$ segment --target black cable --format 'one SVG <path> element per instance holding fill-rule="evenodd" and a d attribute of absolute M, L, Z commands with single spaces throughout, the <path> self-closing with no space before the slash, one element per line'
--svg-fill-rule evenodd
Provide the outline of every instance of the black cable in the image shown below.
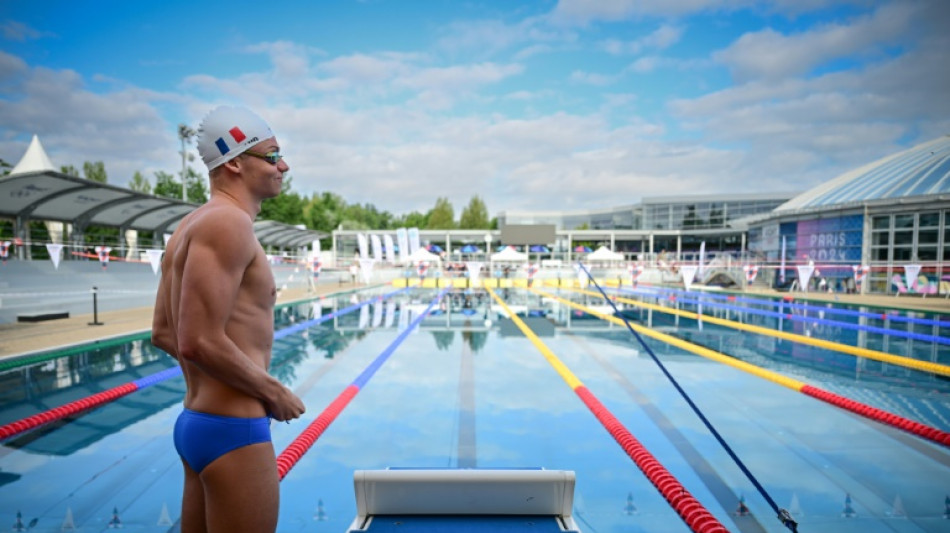
<path fill-rule="evenodd" d="M 649 346 L 630 324 L 625 315 L 618 309 L 613 301 L 606 293 L 583 264 L 578 262 L 580 268 L 613 309 L 615 313 L 622 319 L 627 328 L 640 343 L 659 368 L 729 455 L 740 469 L 752 483 L 774 511 L 781 522 L 794 533 L 797 533 L 797 524 L 793 519 L 788 511 L 779 507 L 763 487 L 726 442 L 672 375 L 668 371 Z"/>

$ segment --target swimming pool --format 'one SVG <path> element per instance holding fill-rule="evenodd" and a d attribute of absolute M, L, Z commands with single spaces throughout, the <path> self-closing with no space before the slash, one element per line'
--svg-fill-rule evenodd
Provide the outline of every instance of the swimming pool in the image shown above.
<path fill-rule="evenodd" d="M 344 531 L 354 517 L 353 470 L 393 467 L 542 467 L 576 472 L 574 518 L 583 531 L 686 532 L 688 527 L 574 391 L 565 373 L 579 382 L 730 531 L 786 531 L 765 499 L 625 326 L 584 312 L 613 312 L 597 294 L 549 288 L 496 290 L 497 300 L 485 291 L 452 290 L 439 300 L 435 290 L 389 288 L 281 307 L 275 315 L 278 332 L 271 371 L 303 398 L 309 409 L 300 422 L 272 425 L 275 450 L 282 452 L 342 393 L 357 383 L 358 391 L 312 446 L 289 470 L 282 482 L 279 531 Z M 950 490 L 950 448 L 864 418 L 801 392 L 646 336 L 648 346 L 772 500 L 792 513 L 802 531 L 946 531 L 947 494 Z M 659 290 L 640 290 L 617 302 L 630 322 L 833 393 L 946 432 L 950 430 L 950 380 L 945 376 L 850 354 L 730 327 L 715 319 L 915 358 L 932 365 L 950 365 L 949 326 L 938 316 L 833 307 Z M 36 523 L 31 531 L 103 531 L 116 519 L 131 531 L 175 531 L 182 480 L 181 465 L 171 443 L 171 429 L 180 408 L 184 380 L 171 377 L 87 412 L 11 437 L 0 448 L 0 524 Z M 0 425 L 175 367 L 174 362 L 141 338 L 0 370 Z M 506 314 L 510 311 L 538 337 L 530 340 Z M 702 306 L 707 318 L 699 322 L 688 315 Z M 656 307 L 633 306 L 634 299 Z"/>

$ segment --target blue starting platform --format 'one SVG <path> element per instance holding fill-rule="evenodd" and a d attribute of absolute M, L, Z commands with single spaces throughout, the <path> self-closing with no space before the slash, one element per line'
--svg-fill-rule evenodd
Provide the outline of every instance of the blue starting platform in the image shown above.
<path fill-rule="evenodd" d="M 580 533 L 572 517 L 575 477 L 572 471 L 536 469 L 423 469 L 362 470 L 354 472 L 354 485 L 357 507 L 357 516 L 348 529 L 348 533 L 431 532 L 437 531 L 511 533 L 525 532 L 540 533 Z"/>

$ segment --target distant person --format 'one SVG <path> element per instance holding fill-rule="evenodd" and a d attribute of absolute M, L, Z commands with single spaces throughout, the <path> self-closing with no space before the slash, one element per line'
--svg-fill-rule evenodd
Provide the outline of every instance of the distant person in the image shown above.
<path fill-rule="evenodd" d="M 174 427 L 174 443 L 183 463 L 185 476 L 181 516 L 181 532 L 272 532 L 276 530 L 279 504 L 279 479 L 270 432 L 270 420 L 287 421 L 298 418 L 305 410 L 302 400 L 268 373 L 273 339 L 273 309 L 276 297 L 276 285 L 266 256 L 252 229 L 263 199 L 275 197 L 281 192 L 282 176 L 290 169 L 280 155 L 278 142 L 266 122 L 246 108 L 218 107 L 205 117 L 199 129 L 198 149 L 209 171 L 211 199 L 183 219 L 167 244 L 153 317 L 152 343 L 179 360 L 186 382 L 185 406 Z"/>

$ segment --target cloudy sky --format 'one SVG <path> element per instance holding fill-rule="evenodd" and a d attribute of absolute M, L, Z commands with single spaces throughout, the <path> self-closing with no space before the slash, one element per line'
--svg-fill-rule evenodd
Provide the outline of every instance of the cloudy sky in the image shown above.
<path fill-rule="evenodd" d="M 275 130 L 291 169 L 294 190 L 305 195 L 330 190 L 352 203 L 367 202 L 396 214 L 430 210 L 438 196 L 448 197 L 458 213 L 476 193 L 485 200 L 492 215 L 505 211 L 600 209 L 632 204 L 649 196 L 802 191 L 855 167 L 950 132 L 950 2 L 939 0 L 469 0 L 337 0 L 271 3 L 164 1 L 37 1 L 0 3 L 0 158 L 15 165 L 36 133 L 56 166 L 104 160 L 110 183 L 126 187 L 133 173 L 180 172 L 178 123 L 195 126 L 215 104 L 243 104 L 257 111 Z"/>

